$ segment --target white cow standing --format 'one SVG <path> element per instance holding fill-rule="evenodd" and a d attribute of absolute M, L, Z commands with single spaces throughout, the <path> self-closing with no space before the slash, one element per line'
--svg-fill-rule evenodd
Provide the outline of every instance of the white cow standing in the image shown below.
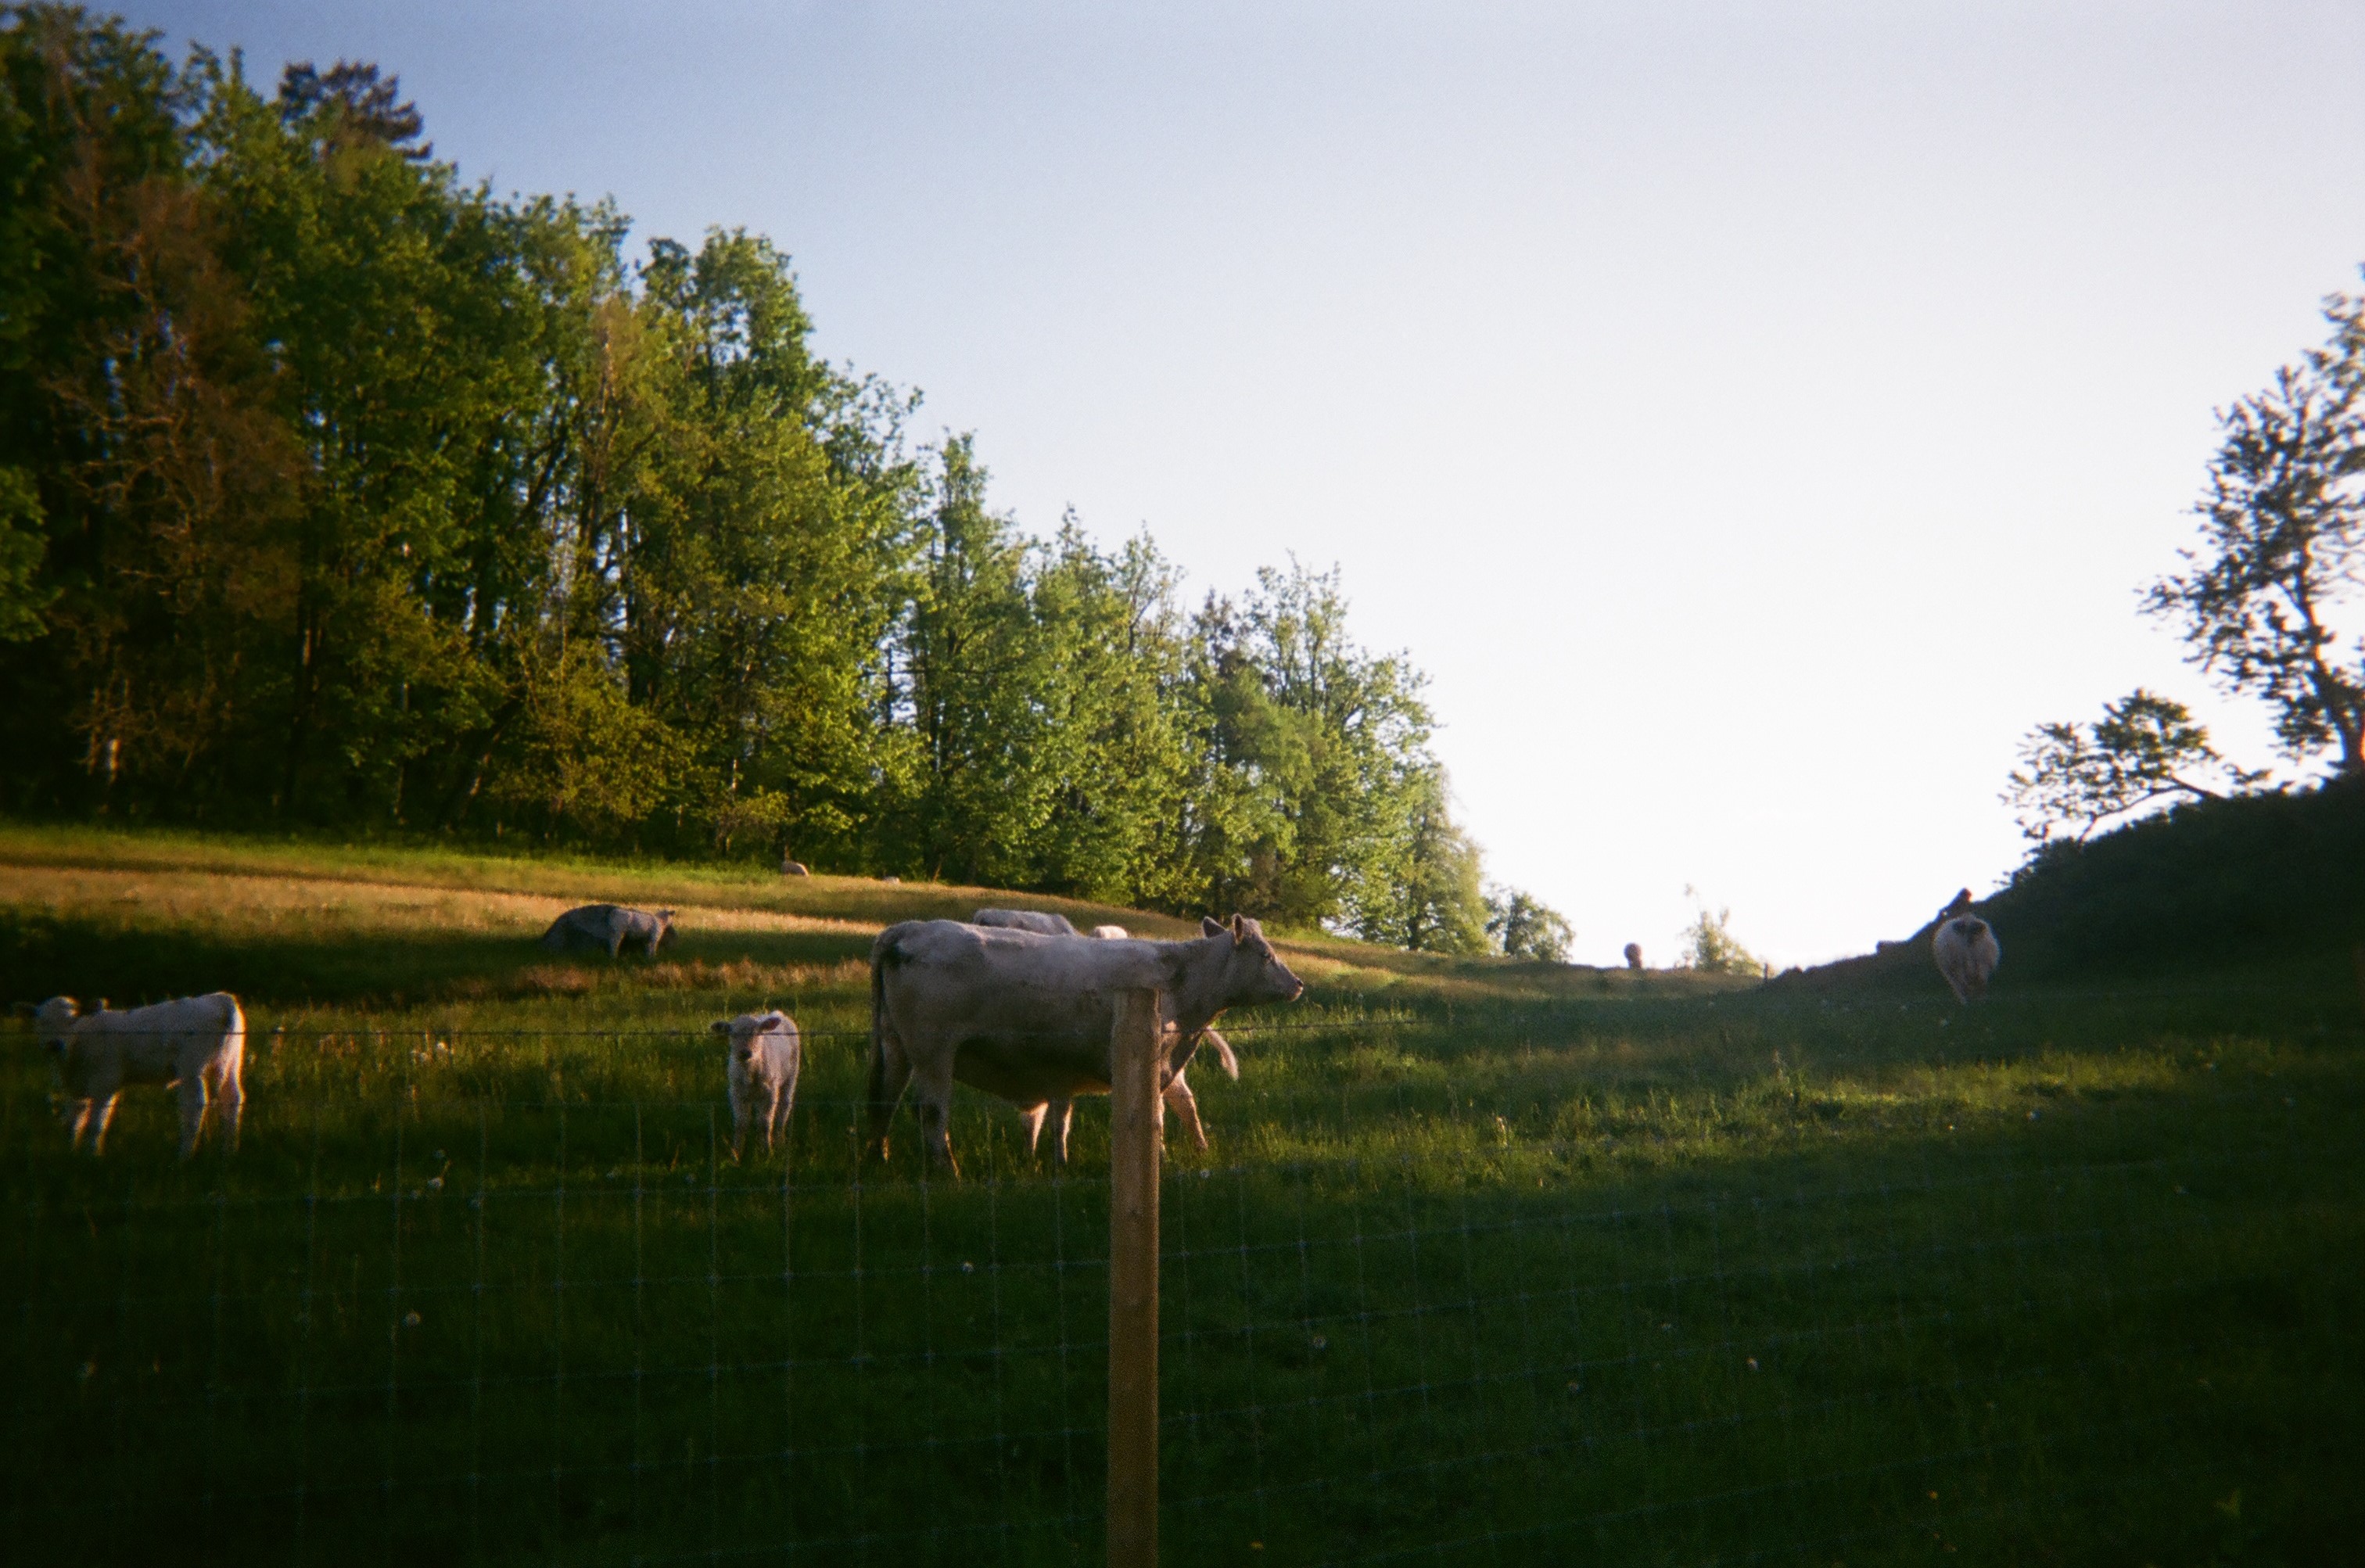
<path fill-rule="evenodd" d="M 753 1119 L 761 1112 L 766 1150 L 769 1152 L 791 1113 L 801 1065 L 801 1035 L 795 1021 L 775 1009 L 761 1014 L 744 1014 L 733 1019 L 713 1021 L 710 1031 L 728 1037 L 726 1077 L 734 1126 L 732 1150 L 734 1160 L 740 1158 Z"/>
<path fill-rule="evenodd" d="M 869 1080 L 869 1151 L 885 1157 L 888 1123 L 907 1085 L 913 1088 L 929 1162 L 958 1175 L 947 1134 L 953 1083 L 958 1080 L 1027 1109 L 1085 1093 L 1107 1093 L 1113 1080 L 1110 1033 L 1118 992 L 1147 990 L 1167 993 L 1171 1007 L 1160 1080 L 1161 1094 L 1205 1028 L 1229 1006 L 1293 1000 L 1304 991 L 1251 919 L 1237 915 L 1228 925 L 1206 919 L 1194 941 L 1080 940 L 945 921 L 903 923 L 882 931 L 872 950 L 873 1028 Z"/>
<path fill-rule="evenodd" d="M 1161 1137 L 1168 1114 L 1179 1120 L 1201 1152 L 1210 1148 L 1185 1071 L 1201 1042 L 1213 1047 L 1227 1076 L 1235 1082 L 1240 1078 L 1238 1059 L 1225 1037 L 1211 1027 L 1203 1030 L 1191 1048 L 1176 1054 L 1172 1036 L 1174 1005 L 1171 995 L 1163 1001 L 1163 1022 L 1168 1032 L 1165 1044 L 1171 1072 L 1161 1096 Z M 1063 1166 L 1068 1162 L 1074 1106 L 1073 1097 L 1055 1097 L 1021 1107 L 1030 1158 L 1037 1153 L 1047 1124 L 1054 1127 L 1056 1160 Z M 1029 912 L 980 911 L 970 924 L 997 924 L 1050 935 L 1064 934 L 1048 925 L 1032 924 L 1036 918 L 1067 924 L 1061 915 L 1035 916 Z M 1128 929 L 1120 924 L 1104 924 L 1093 926 L 1087 935 L 1093 939 L 1107 941 L 1131 940 Z M 987 920 L 986 915 L 1023 915 L 1028 919 Z"/>
<path fill-rule="evenodd" d="M 72 997 L 56 996 L 34 1008 L 18 1004 L 19 1014 L 31 1017 L 40 1041 L 54 1054 L 71 1119 L 72 1147 L 79 1148 L 85 1128 L 90 1128 L 92 1155 L 100 1155 L 121 1091 L 126 1085 L 151 1083 L 176 1087 L 181 1114 L 181 1155 L 185 1159 L 197 1147 L 211 1100 L 221 1104 L 227 1148 L 236 1150 L 242 1114 L 242 1067 L 245 1023 L 238 999 L 225 991 L 116 1012 L 106 1007 L 84 1014 Z"/>
<path fill-rule="evenodd" d="M 1938 969 L 1963 1005 L 1983 996 L 2000 959 L 2000 947 L 1991 926 L 1982 919 L 1966 913 L 1945 918 L 1933 938 L 1933 956 Z"/>

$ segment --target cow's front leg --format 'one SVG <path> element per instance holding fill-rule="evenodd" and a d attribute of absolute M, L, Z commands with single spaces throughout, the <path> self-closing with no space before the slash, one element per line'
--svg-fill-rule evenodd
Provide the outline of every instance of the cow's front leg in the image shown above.
<path fill-rule="evenodd" d="M 766 1146 L 768 1153 L 775 1148 L 785 1128 L 793 1102 L 795 1082 L 792 1078 L 784 1084 L 776 1084 L 768 1110 L 766 1132 Z"/>
<path fill-rule="evenodd" d="M 238 1149 L 242 1122 L 243 1093 L 241 1063 L 234 1059 L 218 1070 L 214 1095 L 218 1105 L 216 1119 L 226 1138 L 225 1152 L 235 1153 Z"/>
<path fill-rule="evenodd" d="M 119 1091 L 97 1098 L 95 1105 L 95 1120 L 91 1140 L 91 1152 L 95 1157 L 103 1154 L 104 1144 L 119 1096 Z"/>
<path fill-rule="evenodd" d="M 735 1162 L 741 1159 L 752 1115 L 752 1086 L 744 1088 L 735 1083 L 731 1086 L 730 1101 L 733 1119 L 732 1157 Z"/>
<path fill-rule="evenodd" d="M 180 1154 L 185 1159 L 193 1154 L 201 1137 L 208 1102 L 206 1073 L 201 1070 L 185 1073 L 180 1079 L 178 1092 L 182 1132 Z"/>
<path fill-rule="evenodd" d="M 68 1121 L 70 1135 L 70 1152 L 78 1152 L 85 1131 L 92 1120 L 95 1102 L 89 1098 L 81 1098 L 70 1102 L 70 1115 Z"/>
<path fill-rule="evenodd" d="M 1037 1156 L 1040 1137 L 1050 1105 L 1048 1101 L 1022 1109 L 1022 1124 L 1026 1129 L 1028 1152 L 1031 1159 Z"/>
<path fill-rule="evenodd" d="M 1058 1162 L 1062 1168 L 1068 1163 L 1074 1107 L 1073 1099 L 1062 1099 L 1058 1102 L 1057 1150 Z"/>

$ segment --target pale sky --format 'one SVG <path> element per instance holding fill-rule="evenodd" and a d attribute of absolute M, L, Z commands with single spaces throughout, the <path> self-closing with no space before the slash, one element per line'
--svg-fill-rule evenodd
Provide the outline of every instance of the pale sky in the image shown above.
<path fill-rule="evenodd" d="M 1202 594 L 1284 558 L 1342 567 L 1359 635 L 1426 668 L 1463 813 L 1496 879 L 1528 888 L 1572 918 L 1580 959 L 1610 963 L 1627 940 L 1671 958 L 1692 883 L 1777 965 L 1831 958 L 1911 930 L 1961 884 L 1986 891 L 2023 848 L 1998 793 L 2023 732 L 2146 684 L 2191 702 L 2242 760 L 2272 760 L 2256 711 L 2218 699 L 2134 598 L 2189 540 L 2218 408 L 2323 337 L 2317 302 L 2365 262 L 2365 6 L 2345 3 L 1393 5 L 327 4 L 133 5 L 129 20 L 246 53 L 266 86 L 288 58 L 367 58 L 399 74 L 442 157 L 500 189 L 612 195 L 645 236 L 745 225 L 793 254 L 824 354 L 925 392 L 919 432 L 974 430 L 1000 505 L 1042 532 L 1070 505 L 1105 543 L 1147 526 Z"/>

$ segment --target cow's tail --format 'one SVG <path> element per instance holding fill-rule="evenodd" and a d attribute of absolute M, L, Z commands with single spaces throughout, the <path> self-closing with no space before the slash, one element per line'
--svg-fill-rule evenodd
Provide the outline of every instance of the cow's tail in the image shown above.
<path fill-rule="evenodd" d="M 1239 1077 L 1239 1069 L 1237 1058 L 1224 1036 L 1211 1026 L 1203 1031 L 1202 1039 L 1215 1049 L 1222 1068 L 1228 1079 L 1237 1081 Z"/>
<path fill-rule="evenodd" d="M 891 926 L 876 940 L 871 957 L 871 1031 L 868 1096 L 869 1136 L 866 1148 L 884 1160 L 888 1153 L 887 1131 L 902 1086 L 891 1062 L 891 1027 L 888 1015 L 884 988 L 888 965 L 902 962 L 904 956 L 897 944 L 897 933 Z"/>

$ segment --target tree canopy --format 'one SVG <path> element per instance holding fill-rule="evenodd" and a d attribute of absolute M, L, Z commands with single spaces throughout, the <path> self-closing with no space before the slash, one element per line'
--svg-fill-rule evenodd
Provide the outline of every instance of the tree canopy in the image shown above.
<path fill-rule="evenodd" d="M 1147 533 L 1104 549 L 1072 516 L 1041 539 L 996 509 L 973 437 L 914 438 L 915 395 L 821 361 L 790 259 L 766 237 L 727 228 L 632 247 L 629 220 L 609 204 L 496 193 L 434 158 L 423 114 L 375 64 L 296 62 L 261 89 L 234 55 L 163 56 L 154 36 L 69 6 L 0 10 L 0 686 L 19 745 L 0 803 L 21 812 L 503 838 L 675 856 L 793 856 L 821 869 L 958 879 L 1187 911 L 1211 907 L 1440 950 L 1485 945 L 1477 851 L 1452 820 L 1418 670 L 1353 638 L 1339 577 L 1290 566 L 1189 609 L 1175 568 Z"/>

